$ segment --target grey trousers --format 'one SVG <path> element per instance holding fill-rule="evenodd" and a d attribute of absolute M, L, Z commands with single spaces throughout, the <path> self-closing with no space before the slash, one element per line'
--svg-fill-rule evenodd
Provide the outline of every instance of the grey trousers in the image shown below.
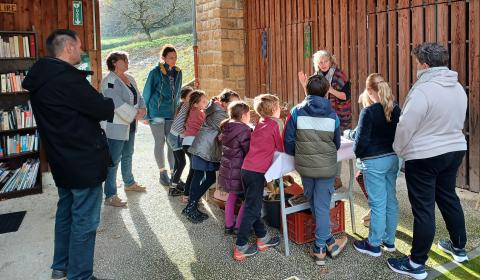
<path fill-rule="evenodd" d="M 172 170 L 174 166 L 174 159 L 173 152 L 169 145 L 165 145 L 167 137 L 170 131 L 173 121 L 171 120 L 165 120 L 165 123 L 158 123 L 150 124 L 150 128 L 152 132 L 154 139 L 155 144 L 154 149 L 155 160 L 156 160 L 159 169 L 167 169 L 165 165 L 165 146 L 167 146 L 167 158 L 169 166 L 168 169 Z"/>

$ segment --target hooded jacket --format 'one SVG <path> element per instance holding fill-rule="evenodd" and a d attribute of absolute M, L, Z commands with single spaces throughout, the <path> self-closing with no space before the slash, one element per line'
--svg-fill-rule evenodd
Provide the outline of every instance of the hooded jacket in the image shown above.
<path fill-rule="evenodd" d="M 143 90 L 143 97 L 147 110 L 147 114 L 145 118 L 153 121 L 157 118 L 169 119 L 173 120 L 176 108 L 180 103 L 180 93 L 182 85 L 182 71 L 175 65 L 171 70 L 168 65 L 168 64 L 161 63 L 152 69 L 149 74 Z M 174 78 L 174 87 L 172 88 L 170 81 L 169 74 L 170 70 Z"/>
<path fill-rule="evenodd" d="M 223 131 L 220 136 L 220 140 L 222 141 L 222 147 L 223 153 L 220 164 L 219 179 L 219 184 L 223 189 L 224 191 L 238 193 L 243 192 L 243 189 L 241 181 L 241 170 L 244 159 L 249 149 L 251 133 L 251 128 L 246 124 L 239 122 L 228 122 L 223 126 Z"/>
<path fill-rule="evenodd" d="M 112 122 L 114 114 L 114 103 L 112 99 L 104 97 L 95 90 L 85 78 L 92 72 L 79 70 L 68 63 L 55 58 L 43 58 L 34 64 L 23 82 L 23 87 L 30 91 L 30 98 L 39 133 L 47 156 L 56 185 L 61 188 L 83 188 L 96 187 L 106 179 L 107 169 L 111 162 L 105 134 L 101 128 L 99 122 L 105 120 Z"/>
<path fill-rule="evenodd" d="M 328 178 L 336 175 L 337 151 L 340 146 L 340 132 L 339 128 L 340 124 L 339 120 L 334 110 L 331 106 L 329 100 L 319 96 L 308 95 L 303 102 L 293 108 L 285 126 L 284 137 L 284 141 L 285 153 L 295 156 L 295 168 L 301 176 L 312 178 Z"/>
<path fill-rule="evenodd" d="M 222 121 L 228 118 L 227 112 L 222 108 L 220 104 L 212 100 L 208 105 L 204 112 L 205 112 L 205 121 L 201 127 L 192 144 L 189 150 L 190 153 L 199 157 L 207 161 L 219 163 L 221 159 L 222 153 L 221 145 L 217 137 L 220 131 L 220 125 Z"/>
<path fill-rule="evenodd" d="M 428 69 L 419 75 L 419 79 L 414 85 L 407 96 L 404 107 L 397 126 L 393 148 L 397 155 L 407 160 L 422 159 L 436 156 L 451 152 L 467 150 L 467 145 L 465 137 L 462 131 L 464 126 L 467 107 L 467 96 L 462 86 L 458 81 L 458 76 L 457 72 L 452 71 L 445 67 L 433 67 Z"/>

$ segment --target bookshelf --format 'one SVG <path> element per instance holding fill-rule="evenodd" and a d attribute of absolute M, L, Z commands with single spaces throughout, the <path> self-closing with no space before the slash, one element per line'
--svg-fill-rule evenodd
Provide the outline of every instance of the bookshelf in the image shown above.
<path fill-rule="evenodd" d="M 28 71 L 38 59 L 38 53 L 37 34 L 32 31 L 0 31 L 0 200 L 14 198 L 32 194 L 42 193 L 42 181 L 40 167 L 40 144 L 37 129 L 29 101 L 29 92 L 22 88 L 21 84 Z"/>

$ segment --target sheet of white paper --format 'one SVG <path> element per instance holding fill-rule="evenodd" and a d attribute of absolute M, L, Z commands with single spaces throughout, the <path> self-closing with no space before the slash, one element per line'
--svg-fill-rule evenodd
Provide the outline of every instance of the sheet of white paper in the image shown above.
<path fill-rule="evenodd" d="M 295 170 L 294 157 L 282 152 L 275 152 L 272 164 L 265 174 L 266 181 L 269 182 L 275 179 L 281 178 L 284 175 Z M 337 153 L 337 161 L 349 160 L 355 158 L 353 151 L 353 143 L 354 142 L 342 137 L 341 140 L 341 146 Z"/>

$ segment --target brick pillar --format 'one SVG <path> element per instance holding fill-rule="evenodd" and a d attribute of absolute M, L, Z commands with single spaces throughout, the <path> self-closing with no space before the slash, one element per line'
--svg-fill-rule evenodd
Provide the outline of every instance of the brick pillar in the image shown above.
<path fill-rule="evenodd" d="M 210 97 L 218 94 L 225 88 L 230 88 L 238 92 L 241 96 L 245 96 L 245 62 L 244 58 L 245 48 L 244 23 L 244 0 L 196 0 L 197 18 L 198 52 L 199 80 L 201 89 L 205 90 Z"/>

